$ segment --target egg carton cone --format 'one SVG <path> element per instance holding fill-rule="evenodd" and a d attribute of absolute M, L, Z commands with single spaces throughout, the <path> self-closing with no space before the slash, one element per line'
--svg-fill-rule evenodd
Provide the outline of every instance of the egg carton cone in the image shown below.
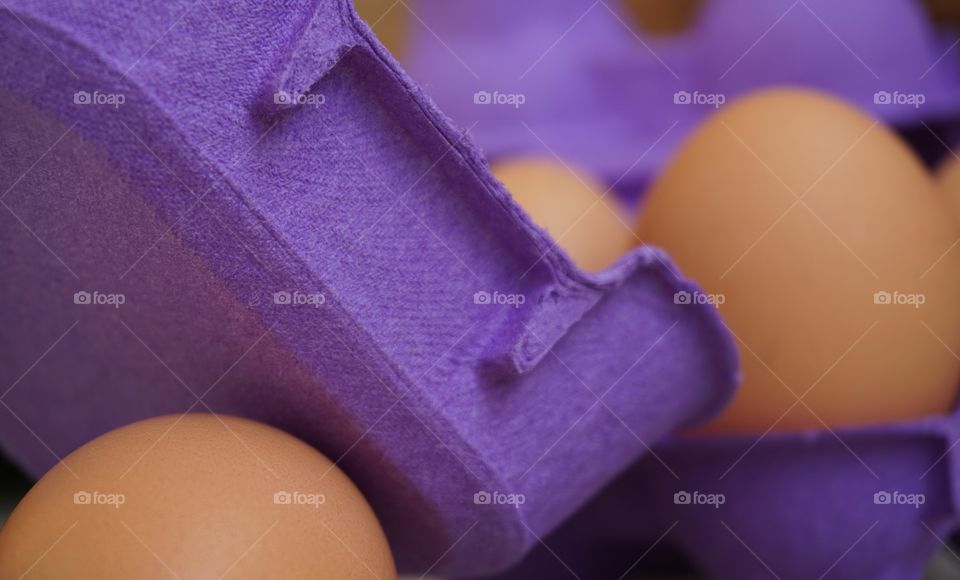
<path fill-rule="evenodd" d="M 836 2 L 829 0 L 711 0 L 699 2 L 688 28 L 667 36 L 648 35 L 634 20 L 624 0 L 547 0 L 463 2 L 421 0 L 408 3 L 417 16 L 409 18 L 416 33 L 407 49 L 408 68 L 449 116 L 465 127 L 474 125 L 473 137 L 491 159 L 522 154 L 557 155 L 615 184 L 626 200 L 635 200 L 649 181 L 703 119 L 745 93 L 770 85 L 804 86 L 824 90 L 900 127 L 917 126 L 922 138 L 928 132 L 918 123 L 960 118 L 960 53 L 952 48 L 957 33 L 935 26 L 921 1 L 909 0 Z"/>
<path fill-rule="evenodd" d="M 948 544 L 950 535 L 960 527 L 960 416 L 954 415 L 870 427 L 668 441 L 619 479 L 547 541 L 559 560 L 542 548 L 509 574 L 498 576 L 504 580 L 552 572 L 564 561 L 582 578 L 618 577 L 652 546 L 669 547 L 685 555 L 707 578 L 723 580 L 872 578 L 882 580 L 916 580 L 923 577 L 925 567 L 936 552 Z"/>
<path fill-rule="evenodd" d="M 523 213 L 491 175 L 467 132 L 454 126 L 402 70 L 345 0 L 175 3 L 10 0 L 0 11 L 0 202 L 0 299 L 4 309 L 0 334 L 0 447 L 32 476 L 38 477 L 79 445 L 109 430 L 147 417 L 188 411 L 228 413 L 264 421 L 304 439 L 338 462 L 368 498 L 385 527 L 401 571 L 452 575 L 493 573 L 514 563 L 671 430 L 706 419 L 725 405 L 736 383 L 735 350 L 713 307 L 689 299 L 696 290 L 657 249 L 636 248 L 604 273 L 585 274 Z"/>

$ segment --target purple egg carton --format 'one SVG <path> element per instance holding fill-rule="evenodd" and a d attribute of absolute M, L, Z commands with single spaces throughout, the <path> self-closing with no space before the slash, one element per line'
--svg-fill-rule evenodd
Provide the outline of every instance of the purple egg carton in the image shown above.
<path fill-rule="evenodd" d="M 617 577 L 654 545 L 673 546 L 689 557 L 708 578 L 722 580 L 870 578 L 880 580 L 917 580 L 932 556 L 960 525 L 960 456 L 960 416 L 954 415 L 873 427 L 667 441 L 594 500 L 547 541 L 554 553 L 539 550 L 512 572 L 498 577 L 504 580 L 555 574 L 561 560 L 583 579 Z M 626 558 L 598 557 L 618 546 L 630 546 Z"/>
<path fill-rule="evenodd" d="M 710 417 L 730 398 L 737 372 L 733 347 L 713 308 L 675 301 L 675 293 L 695 290 L 657 249 L 637 248 L 602 274 L 584 274 L 524 214 L 488 171 L 481 155 L 400 69 L 344 0 L 297 2 L 274 0 L 250 6 L 224 0 L 192 4 L 10 0 L 0 12 L 0 148 L 1 218 L 0 297 L 5 305 L 0 334 L 0 446 L 33 477 L 94 436 L 132 421 L 186 410 L 231 413 L 265 421 L 303 438 L 337 461 L 370 499 L 386 529 L 401 570 L 456 574 L 493 573 L 515 562 L 669 431 Z"/>
<path fill-rule="evenodd" d="M 427 30 L 414 37 L 408 58 L 411 75 L 425 85 L 442 109 L 463 126 L 472 126 L 476 141 L 491 159 L 520 154 L 556 154 L 616 185 L 628 200 L 635 200 L 648 180 L 667 162 L 693 128 L 718 107 L 747 92 L 769 85 L 794 85 L 818 88 L 847 100 L 886 121 L 905 126 L 960 117 L 960 51 L 954 50 L 955 32 L 937 29 L 918 0 L 890 0 L 879 5 L 871 0 L 708 0 L 687 32 L 672 37 L 652 37 L 641 32 L 618 0 L 490 0 L 472 3 L 422 0 L 410 4 Z"/>
<path fill-rule="evenodd" d="M 960 428 L 957 417 L 944 417 L 875 427 L 753 437 L 722 438 L 712 442 L 685 442 L 666 445 L 660 457 L 665 464 L 646 464 L 642 477 L 649 483 L 651 513 L 658 513 L 661 521 L 680 521 L 670 535 L 712 578 L 748 580 L 775 577 L 786 580 L 805 578 L 868 578 L 882 580 L 919 579 L 930 558 L 958 525 L 960 458 L 955 450 Z M 716 507 L 707 504 L 712 494 Z"/>

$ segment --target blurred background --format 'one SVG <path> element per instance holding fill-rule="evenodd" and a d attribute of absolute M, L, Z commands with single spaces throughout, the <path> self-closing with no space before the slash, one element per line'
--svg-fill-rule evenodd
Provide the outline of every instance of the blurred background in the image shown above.
<path fill-rule="evenodd" d="M 375 33 L 405 69 L 456 124 L 466 129 L 491 162 L 515 155 L 552 154 L 612 184 L 627 201 L 634 200 L 689 134 L 715 107 L 697 106 L 696 95 L 720 95 L 727 103 L 746 93 L 776 84 L 818 88 L 850 102 L 895 126 L 930 165 L 938 163 L 958 141 L 960 111 L 960 57 L 956 48 L 960 3 L 953 0 L 893 0 L 880 4 L 857 0 L 838 4 L 819 0 L 678 0 L 672 3 L 658 0 L 583 0 L 473 3 L 463 0 L 358 0 L 355 4 Z M 899 95 L 923 95 L 920 107 L 896 102 Z M 509 106 L 486 106 L 474 99 L 489 94 Z M 693 104 L 673 99 L 679 95 L 692 95 Z M 510 107 L 510 97 L 523 101 Z"/>

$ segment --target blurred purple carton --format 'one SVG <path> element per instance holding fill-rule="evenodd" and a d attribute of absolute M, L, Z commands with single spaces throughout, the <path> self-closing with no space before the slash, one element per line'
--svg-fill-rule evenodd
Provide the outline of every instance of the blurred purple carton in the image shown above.
<path fill-rule="evenodd" d="M 880 4 L 867 0 L 705 0 L 688 31 L 672 36 L 645 35 L 633 21 L 624 1 L 550 0 L 463 2 L 420 0 L 409 4 L 417 15 L 413 26 L 424 29 L 414 36 L 408 60 L 411 74 L 424 85 L 443 110 L 463 126 L 470 126 L 478 144 L 491 159 L 520 154 L 556 155 L 605 179 L 632 200 L 704 117 L 746 92 L 769 85 L 802 85 L 828 91 L 900 126 L 958 118 L 960 111 L 960 53 L 955 32 L 935 29 L 921 1 L 893 0 Z"/>

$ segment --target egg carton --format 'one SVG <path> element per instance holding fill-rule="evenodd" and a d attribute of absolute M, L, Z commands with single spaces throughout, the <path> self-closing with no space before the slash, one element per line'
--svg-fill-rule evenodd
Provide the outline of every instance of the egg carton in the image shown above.
<path fill-rule="evenodd" d="M 638 248 L 599 275 L 580 272 L 491 176 L 479 152 L 393 60 L 345 0 L 175 3 L 9 0 L 0 12 L 0 183 L 4 184 L 0 254 L 0 297 L 4 306 L 0 337 L 0 446 L 34 478 L 87 440 L 123 424 L 166 413 L 215 411 L 258 419 L 300 436 L 338 462 L 371 501 L 388 535 L 401 570 L 451 574 L 489 574 L 513 564 L 667 433 L 711 416 L 729 399 L 736 381 L 735 351 L 713 308 L 683 299 L 696 290 L 656 248 Z"/>
<path fill-rule="evenodd" d="M 641 33 L 621 0 L 492 0 L 468 3 L 421 0 L 410 4 L 418 17 L 410 19 L 415 30 L 430 27 L 410 40 L 406 62 L 413 76 L 427 86 L 442 110 L 463 126 L 474 126 L 474 138 L 491 159 L 520 154 L 556 154 L 613 184 L 627 200 L 636 200 L 649 180 L 668 161 L 689 133 L 706 117 L 743 94 L 770 85 L 800 85 L 824 90 L 898 127 L 918 126 L 921 137 L 930 138 L 919 122 L 960 118 L 960 54 L 951 48 L 957 34 L 935 28 L 922 2 L 911 0 L 833 2 L 829 0 L 704 0 L 688 29 L 672 36 L 656 37 Z M 512 96 L 522 96 L 522 104 L 510 105 Z M 937 153 L 943 153 L 942 143 L 934 142 Z M 477 106 L 472 95 L 487 105 Z"/>
<path fill-rule="evenodd" d="M 875 578 L 881 580 L 903 580 L 920 578 L 927 563 L 960 524 L 958 454 L 955 448 L 960 431 L 957 415 L 882 426 L 795 434 L 771 434 L 759 441 L 756 437 L 730 437 L 710 443 L 684 442 L 666 446 L 661 459 L 673 468 L 678 479 L 648 464 L 643 476 L 651 486 L 650 502 L 659 505 L 652 511 L 679 523 L 672 538 L 714 578 L 723 579 L 770 578 L 771 570 L 782 578 Z M 692 504 L 691 492 L 725 498 L 723 504 L 706 510 Z M 673 501 L 657 501 L 667 488 L 673 488 Z"/>
<path fill-rule="evenodd" d="M 881 580 L 910 580 L 921 578 L 928 561 L 960 526 L 960 450 L 960 413 L 879 426 L 668 441 L 621 478 L 547 542 L 583 578 L 617 577 L 651 543 L 679 548 L 707 577 L 722 580 L 871 578 Z M 555 557 L 542 549 L 501 579 L 528 577 L 556 567 Z M 603 552 L 630 544 L 630 561 L 601 560 Z"/>

